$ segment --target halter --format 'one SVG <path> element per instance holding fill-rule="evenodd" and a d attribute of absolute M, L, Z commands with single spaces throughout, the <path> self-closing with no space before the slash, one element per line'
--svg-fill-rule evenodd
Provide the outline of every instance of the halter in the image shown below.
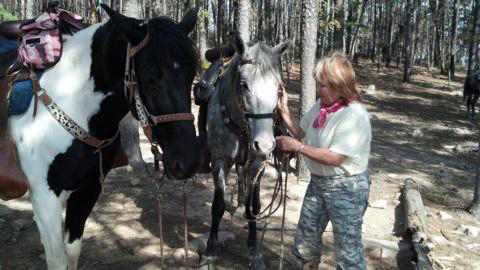
<path fill-rule="evenodd" d="M 134 57 L 140 50 L 146 46 L 149 40 L 149 34 L 147 34 L 145 38 L 136 46 L 132 46 L 128 42 L 127 49 L 126 62 L 125 66 L 124 89 L 125 97 L 129 104 L 131 104 L 132 98 L 134 99 L 136 116 L 144 129 L 150 129 L 161 123 L 180 121 L 194 121 L 194 115 L 191 113 L 180 113 L 160 115 L 152 115 L 145 106 L 139 94 L 137 80 L 134 67 Z"/>

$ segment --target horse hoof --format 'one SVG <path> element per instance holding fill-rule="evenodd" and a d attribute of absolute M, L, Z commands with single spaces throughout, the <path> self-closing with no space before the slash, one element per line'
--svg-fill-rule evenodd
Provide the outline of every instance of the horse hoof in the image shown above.
<path fill-rule="evenodd" d="M 210 256 L 202 256 L 201 258 L 197 269 L 200 270 L 214 270 L 215 268 L 214 261 L 215 263 L 215 258 Z"/>

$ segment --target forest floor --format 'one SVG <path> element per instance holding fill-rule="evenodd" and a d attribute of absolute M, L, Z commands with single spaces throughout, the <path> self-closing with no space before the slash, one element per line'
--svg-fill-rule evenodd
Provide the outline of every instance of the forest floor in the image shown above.
<path fill-rule="evenodd" d="M 475 236 L 475 227 L 480 228 L 480 219 L 475 219 L 464 210 L 472 200 L 478 149 L 479 132 L 474 123 L 466 119 L 466 111 L 461 95 L 465 74 L 460 73 L 456 79 L 449 84 L 446 77 L 419 67 L 413 68 L 412 83 L 402 83 L 401 69 L 385 68 L 378 73 L 374 64 L 364 61 L 355 66 L 362 95 L 371 117 L 373 132 L 372 150 L 369 171 L 373 179 L 368 208 L 364 217 L 363 238 L 370 243 L 379 240 L 401 248 L 399 253 L 369 243 L 366 250 L 368 269 L 412 269 L 409 263 L 411 253 L 402 239 L 404 216 L 400 193 L 405 179 L 412 178 L 419 184 L 428 215 L 428 232 L 433 244 L 432 256 L 435 262 L 435 269 L 480 269 L 480 236 Z M 104 190 L 86 225 L 82 252 L 79 262 L 79 269 L 151 270 L 160 268 L 160 246 L 155 183 L 149 177 L 121 168 L 111 172 L 106 180 Z M 6 202 L 0 201 L 0 270 L 35 270 L 46 269 L 44 252 L 40 243 L 38 231 L 32 218 L 32 209 L 27 196 L 21 199 Z M 193 269 L 198 261 L 198 254 L 192 252 L 185 265 L 181 257 L 184 240 L 183 199 L 182 182 L 166 181 L 162 188 L 162 201 L 165 269 Z M 187 218 L 190 241 L 209 232 L 211 202 L 213 197 L 213 183 L 210 175 L 199 175 L 195 183 L 189 182 L 184 186 L 188 201 Z M 227 239 L 218 248 L 217 269 L 248 269 L 245 221 L 241 214 L 230 215 L 227 211 L 220 227 Z M 300 181 L 291 173 L 289 181 L 286 222 L 288 228 L 295 228 L 307 183 Z M 280 254 L 280 232 L 268 230 L 261 250 L 268 268 L 277 270 Z M 335 260 L 332 229 L 329 225 L 324 235 L 325 246 L 320 269 L 335 269 Z M 294 231 L 290 230 L 285 233 L 285 249 L 284 269 L 298 269 L 291 253 Z M 274 184 L 274 171 L 270 168 L 262 179 L 262 196 L 264 206 L 270 199 Z M 289 88 L 292 106 L 298 108 L 299 70 L 295 66 Z M 152 159 L 146 139 L 142 136 L 142 147 L 146 161 L 151 163 Z M 227 194 L 231 192 L 236 175 L 231 171 Z M 281 211 L 277 212 L 271 223 L 280 224 Z M 376 91 L 366 91 L 370 84 L 375 84 Z"/>

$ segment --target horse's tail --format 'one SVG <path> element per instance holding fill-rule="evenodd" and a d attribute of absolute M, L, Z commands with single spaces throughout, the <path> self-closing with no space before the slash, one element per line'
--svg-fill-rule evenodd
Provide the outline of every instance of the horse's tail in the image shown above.
<path fill-rule="evenodd" d="M 471 91 L 469 91 L 468 82 L 467 84 L 468 80 L 469 79 L 467 79 L 464 84 L 463 99 L 463 101 L 465 101 L 468 95 L 469 96 L 471 93 Z"/>

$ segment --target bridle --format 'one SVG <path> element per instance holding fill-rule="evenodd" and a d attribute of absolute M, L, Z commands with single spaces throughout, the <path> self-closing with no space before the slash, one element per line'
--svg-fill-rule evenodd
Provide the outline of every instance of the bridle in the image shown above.
<path fill-rule="evenodd" d="M 144 129 L 151 129 L 161 123 L 180 121 L 194 121 L 194 115 L 191 113 L 181 113 L 158 115 L 151 114 L 145 106 L 139 94 L 138 85 L 134 65 L 134 56 L 148 44 L 149 38 L 148 32 L 146 36 L 137 46 L 132 46 L 128 42 L 125 68 L 124 85 L 124 92 L 127 103 L 131 106 L 133 98 L 134 100 L 134 108 L 130 108 L 134 115 L 141 124 Z"/>
<path fill-rule="evenodd" d="M 232 133 L 236 134 L 243 146 L 244 151 L 243 155 L 244 155 L 240 163 L 244 165 L 247 161 L 249 157 L 251 136 L 250 135 L 250 130 L 247 119 L 255 119 L 253 120 L 273 118 L 275 124 L 276 110 L 271 113 L 255 113 L 247 112 L 241 98 L 241 90 L 242 82 L 238 82 L 238 77 L 235 89 L 237 104 L 242 115 L 240 124 L 234 122 L 228 108 L 226 99 L 224 89 L 219 89 L 220 109 L 222 119 L 225 125 Z M 228 58 L 222 58 L 222 69 L 220 77 L 223 77 L 227 67 L 230 63 L 232 59 Z M 242 59 L 238 64 L 240 67 L 247 64 L 253 64 L 252 59 Z M 234 76 L 238 76 L 239 72 L 238 72 Z"/>

